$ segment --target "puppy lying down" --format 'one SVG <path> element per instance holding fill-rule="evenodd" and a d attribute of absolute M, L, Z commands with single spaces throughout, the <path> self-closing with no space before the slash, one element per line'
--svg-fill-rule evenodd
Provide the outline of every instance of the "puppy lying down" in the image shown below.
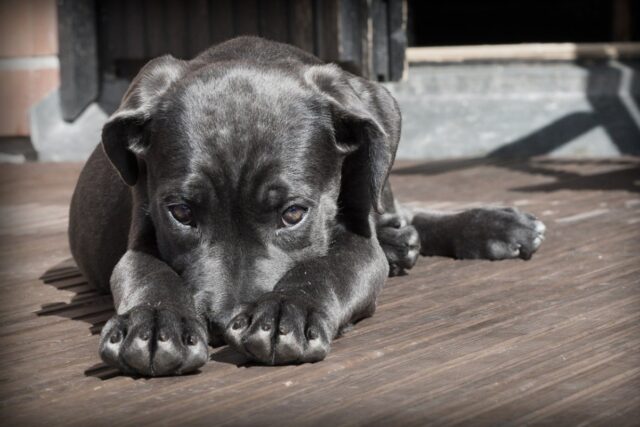
<path fill-rule="evenodd" d="M 227 344 L 257 362 L 269 364 L 316 362 L 326 357 L 333 339 L 346 327 L 373 314 L 386 277 L 411 269 L 419 254 L 484 259 L 530 258 L 543 240 L 544 225 L 533 216 L 510 208 L 475 209 L 456 213 L 424 212 L 412 215 L 394 200 L 388 180 L 400 136 L 401 115 L 394 98 L 379 84 L 359 78 L 294 47 L 251 37 L 241 37 L 213 47 L 189 62 L 164 55 L 148 63 L 133 80 L 118 109 L 104 127 L 101 141 L 82 171 L 71 204 L 69 238 L 75 261 L 91 283 L 113 296 L 117 313 L 103 328 L 99 349 L 102 360 L 128 374 L 155 376 L 193 372 L 208 360 L 208 345 Z"/>

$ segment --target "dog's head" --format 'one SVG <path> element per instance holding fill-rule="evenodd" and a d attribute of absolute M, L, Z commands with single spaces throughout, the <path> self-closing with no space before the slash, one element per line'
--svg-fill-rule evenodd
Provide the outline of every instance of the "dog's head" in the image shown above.
<path fill-rule="evenodd" d="M 147 64 L 132 83 L 119 109 L 104 127 L 102 141 L 106 154 L 124 181 L 134 189 L 145 226 L 161 258 L 175 269 L 196 292 L 206 296 L 204 311 L 227 312 L 236 304 L 274 287 L 278 280 L 297 263 L 326 254 L 330 247 L 334 231 L 339 225 L 368 236 L 372 235 L 369 217 L 372 209 L 382 211 L 382 191 L 394 158 L 398 137 L 398 110 L 391 96 L 381 87 L 348 74 L 331 65 L 274 64 L 268 67 L 233 62 L 209 64 L 181 61 L 166 55 Z"/>

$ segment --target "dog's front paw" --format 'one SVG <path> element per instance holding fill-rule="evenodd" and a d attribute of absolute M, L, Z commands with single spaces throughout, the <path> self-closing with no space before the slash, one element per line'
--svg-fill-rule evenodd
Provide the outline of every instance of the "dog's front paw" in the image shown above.
<path fill-rule="evenodd" d="M 328 318 L 320 311 L 306 297 L 278 292 L 271 292 L 262 296 L 256 303 L 243 306 L 238 314 L 231 320 L 226 330 L 226 340 L 229 345 L 257 362 L 271 365 L 315 362 L 324 359 L 329 351 L 331 341 L 334 335 Z"/>
<path fill-rule="evenodd" d="M 520 258 L 527 260 L 537 251 L 544 239 L 545 225 L 533 215 L 525 213 L 513 208 L 474 209 L 461 213 L 458 224 L 461 229 L 460 238 L 455 243 L 456 258 L 483 258 L 493 260 Z"/>
<path fill-rule="evenodd" d="M 384 252 L 390 267 L 389 272 L 389 277 L 403 275 L 414 266 L 420 253 L 420 240 L 419 235 L 415 227 L 411 225 L 407 225 L 398 215 L 387 215 L 390 219 L 385 221 L 381 220 L 377 227 L 377 234 L 378 240 Z"/>
<path fill-rule="evenodd" d="M 100 355 L 104 362 L 119 369 L 124 373 L 134 375 L 153 376 L 176 375 L 191 372 L 205 364 L 208 358 L 208 350 L 205 327 L 197 320 L 172 311 L 141 306 L 134 308 L 125 314 L 112 317 L 103 329 L 100 340 Z"/>

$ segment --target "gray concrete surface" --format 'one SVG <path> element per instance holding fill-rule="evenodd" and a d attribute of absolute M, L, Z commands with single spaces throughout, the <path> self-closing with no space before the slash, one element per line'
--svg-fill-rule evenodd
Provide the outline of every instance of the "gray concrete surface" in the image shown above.
<path fill-rule="evenodd" d="M 117 108 L 128 86 L 128 81 L 108 78 L 102 81 L 102 92 L 99 100 L 90 104 L 72 123 L 64 120 L 60 102 L 60 93 L 56 90 L 31 109 L 30 114 L 31 141 L 37 153 L 38 161 L 81 161 L 87 159 L 100 140 L 101 130 L 108 118 Z"/>
<path fill-rule="evenodd" d="M 411 65 L 407 81 L 386 84 L 398 101 L 403 113 L 403 133 L 397 158 L 411 159 L 489 156 L 525 156 L 543 154 L 554 156 L 613 156 L 621 154 L 640 154 L 640 63 L 612 61 L 604 63 L 577 64 L 556 62 L 538 63 L 420 65 Z"/>
<path fill-rule="evenodd" d="M 100 140 L 101 130 L 108 117 L 104 110 L 96 103 L 91 104 L 72 122 L 66 122 L 63 118 L 60 101 L 60 94 L 57 89 L 30 110 L 31 141 L 37 153 L 39 161 L 81 161 L 86 159 Z"/>

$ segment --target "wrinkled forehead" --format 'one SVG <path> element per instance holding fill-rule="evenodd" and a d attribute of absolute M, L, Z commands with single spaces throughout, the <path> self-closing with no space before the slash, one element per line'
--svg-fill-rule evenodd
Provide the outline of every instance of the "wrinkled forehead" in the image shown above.
<path fill-rule="evenodd" d="M 217 176 L 224 175 L 227 181 L 239 183 L 249 171 L 260 179 L 286 172 L 287 179 L 303 182 L 327 180 L 334 171 L 336 162 L 329 113 L 312 91 L 305 87 L 293 77 L 273 72 L 248 69 L 235 69 L 231 72 L 200 76 L 181 83 L 163 104 L 159 116 L 154 125 L 158 141 L 152 143 L 152 149 L 172 164 L 175 173 L 199 174 L 203 171 L 213 171 Z"/>
<path fill-rule="evenodd" d="M 303 86 L 302 82 L 296 76 L 271 70 L 234 67 L 229 70 L 205 70 L 199 74 L 185 81 L 176 89 L 177 101 L 181 108 L 182 119 L 189 129 L 195 129 L 206 118 L 213 120 L 220 126 L 225 125 L 229 128 L 237 127 L 237 131 L 256 126 L 266 126 L 265 131 L 279 129 L 300 121 L 306 122 L 319 119 L 319 104 L 314 92 Z"/>

